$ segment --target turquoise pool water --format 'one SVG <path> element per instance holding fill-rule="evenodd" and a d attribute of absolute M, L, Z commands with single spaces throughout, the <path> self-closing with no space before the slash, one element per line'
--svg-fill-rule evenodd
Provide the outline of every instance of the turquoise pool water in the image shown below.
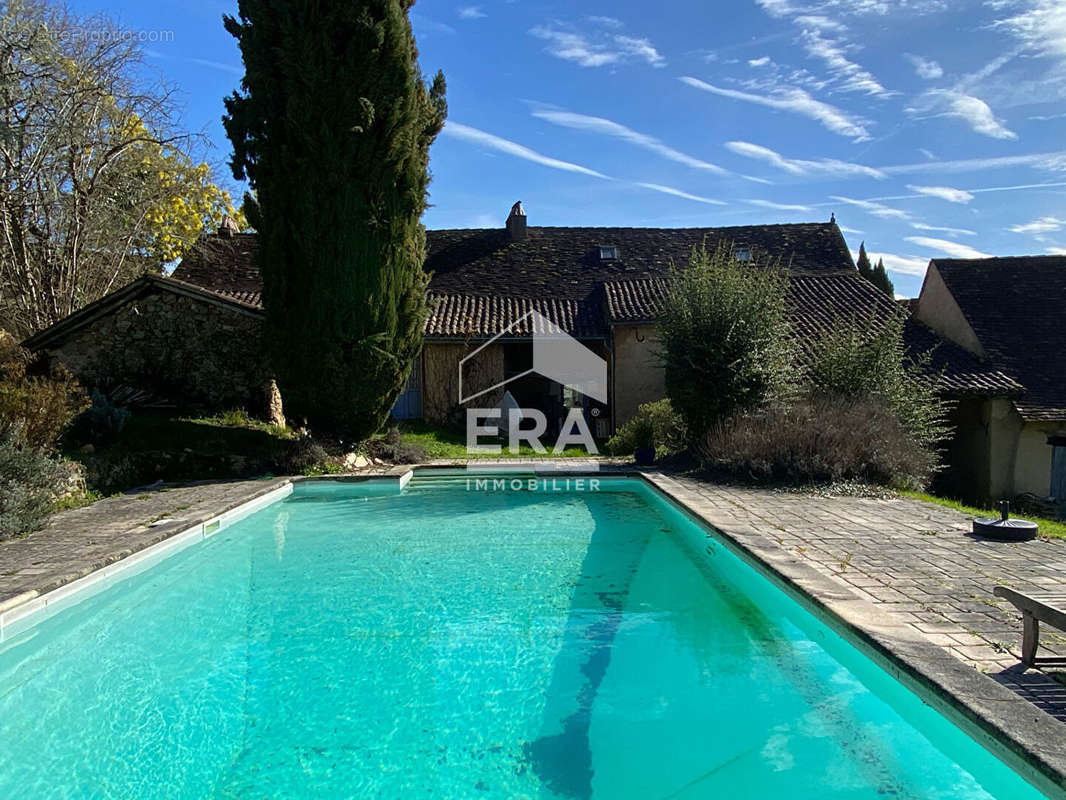
<path fill-rule="evenodd" d="M 416 479 L 405 492 L 372 492 L 337 483 L 298 486 L 294 495 L 18 634 L 0 649 L 0 798 L 724 798 L 1035 798 L 1043 796 L 642 484 L 629 478 L 604 480 L 598 493 L 466 492 L 463 479 Z"/>

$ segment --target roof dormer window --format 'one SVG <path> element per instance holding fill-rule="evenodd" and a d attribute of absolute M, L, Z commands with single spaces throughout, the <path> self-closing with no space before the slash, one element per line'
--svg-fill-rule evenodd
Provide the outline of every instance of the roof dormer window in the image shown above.
<path fill-rule="evenodd" d="M 733 251 L 734 259 L 738 262 L 752 262 L 752 252 L 750 247 L 737 246 L 739 247 L 734 247 Z"/>
<path fill-rule="evenodd" d="M 615 246 L 600 246 L 600 257 L 601 261 L 614 261 L 620 258 L 619 248 Z"/>

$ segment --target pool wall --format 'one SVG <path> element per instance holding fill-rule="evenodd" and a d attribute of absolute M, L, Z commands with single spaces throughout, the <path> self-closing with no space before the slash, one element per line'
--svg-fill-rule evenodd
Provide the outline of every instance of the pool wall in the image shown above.
<path fill-rule="evenodd" d="M 970 667 L 858 595 L 840 581 L 818 571 L 804 559 L 794 556 L 728 511 L 712 503 L 677 480 L 659 473 L 614 470 L 586 473 L 589 478 L 639 477 L 652 493 L 697 524 L 709 538 L 722 544 L 875 662 L 882 669 L 1049 796 L 1066 799 L 1066 739 L 1063 724 L 987 676 Z M 26 593 L 0 604 L 0 643 L 123 579 L 143 571 L 174 554 L 293 494 L 295 483 L 339 482 L 344 478 L 287 479 L 267 491 L 204 520 L 198 521 L 135 553 L 116 556 L 113 562 L 44 594 Z M 386 477 L 347 479 L 369 490 L 398 491 L 412 479 L 412 468 L 403 468 Z M 422 475 L 444 475 L 443 469 L 418 469 Z M 499 477 L 501 464 L 484 472 Z M 512 470 L 529 467 L 512 464 Z"/>

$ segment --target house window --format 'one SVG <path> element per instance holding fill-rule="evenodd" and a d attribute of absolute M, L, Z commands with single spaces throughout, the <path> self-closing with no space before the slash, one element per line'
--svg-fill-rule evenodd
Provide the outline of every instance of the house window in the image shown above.
<path fill-rule="evenodd" d="M 619 249 L 615 246 L 600 246 L 600 257 L 602 261 L 619 260 Z"/>
<path fill-rule="evenodd" d="M 750 247 L 735 247 L 733 251 L 734 258 L 738 262 L 750 262 L 752 259 L 752 253 Z"/>

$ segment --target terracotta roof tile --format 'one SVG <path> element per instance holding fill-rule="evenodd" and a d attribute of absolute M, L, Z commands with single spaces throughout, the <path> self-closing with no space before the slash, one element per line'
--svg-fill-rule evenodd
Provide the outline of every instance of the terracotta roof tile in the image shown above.
<path fill-rule="evenodd" d="M 896 303 L 856 274 L 846 243 L 834 223 L 690 229 L 529 227 L 527 238 L 513 243 L 504 229 L 450 230 L 427 231 L 427 269 L 432 275 L 429 289 L 431 308 L 425 334 L 432 338 L 492 337 L 534 310 L 579 339 L 606 337 L 609 323 L 653 321 L 672 266 L 686 263 L 693 248 L 705 242 L 712 248 L 719 242 L 751 248 L 757 259 L 780 259 L 790 272 L 789 304 L 791 321 L 801 342 L 859 309 L 886 316 L 896 312 Z M 261 306 L 261 279 L 254 263 L 257 240 L 255 234 L 204 235 L 173 276 L 249 305 Z M 955 394 L 1016 395 L 1021 388 L 998 365 L 987 365 L 913 321 L 907 327 L 908 345 L 922 352 L 935 348 L 933 357 L 946 391 Z M 618 259 L 600 259 L 600 246 L 618 247 Z M 515 335 L 529 334 L 527 322 L 513 329 Z M 1040 413 L 1033 404 L 1028 413 Z"/>
<path fill-rule="evenodd" d="M 430 294 L 431 313 L 424 330 L 428 337 L 457 338 L 475 338 L 490 337 L 505 331 L 514 336 L 530 335 L 532 318 L 526 318 L 530 311 L 536 311 L 565 332 L 577 338 L 603 338 L 607 331 L 603 320 L 601 303 L 572 300 L 537 299 L 491 296 L 457 295 Z"/>

